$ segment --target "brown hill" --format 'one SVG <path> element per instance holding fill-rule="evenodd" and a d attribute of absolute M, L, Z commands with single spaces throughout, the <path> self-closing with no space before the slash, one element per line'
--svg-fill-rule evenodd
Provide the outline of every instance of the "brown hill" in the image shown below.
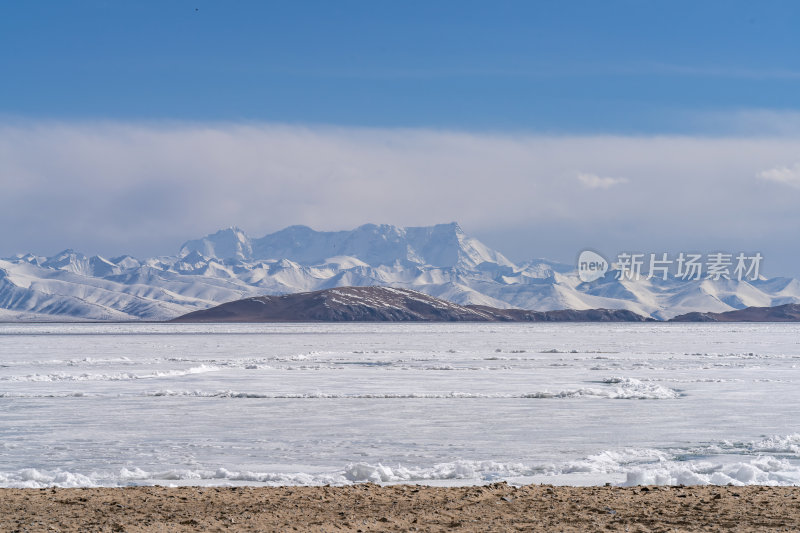
<path fill-rule="evenodd" d="M 494 322 L 581 321 L 641 321 L 652 320 L 627 310 L 608 310 L 604 309 L 549 311 L 544 312 L 515 309 L 500 309 L 484 306 L 462 306 L 408 289 L 372 286 L 368 287 L 343 287 L 312 292 L 275 296 L 256 297 L 227 303 L 205 310 L 193 312 L 174 319 L 174 322 L 380 322 L 388 321 L 445 322 L 463 321 Z"/>
<path fill-rule="evenodd" d="M 800 304 L 787 304 L 783 305 L 770 307 L 748 307 L 744 309 L 736 310 L 720 313 L 704 312 L 706 313 L 694 312 L 685 314 L 674 317 L 669 321 L 686 322 L 795 322 L 800 321 Z"/>

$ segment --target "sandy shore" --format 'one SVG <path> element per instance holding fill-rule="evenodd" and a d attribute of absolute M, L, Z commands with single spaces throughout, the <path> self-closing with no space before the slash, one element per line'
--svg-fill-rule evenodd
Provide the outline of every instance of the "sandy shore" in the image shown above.
<path fill-rule="evenodd" d="M 582 531 L 733 531 L 800 530 L 800 488 L 744 487 L 639 487 L 634 488 L 529 486 L 517 488 L 502 483 L 481 487 L 438 488 L 401 485 L 382 487 L 370 484 L 342 487 L 218 488 L 179 488 L 145 487 L 114 489 L 0 489 L 0 531 L 131 531 L 175 532 L 186 531 Z"/>

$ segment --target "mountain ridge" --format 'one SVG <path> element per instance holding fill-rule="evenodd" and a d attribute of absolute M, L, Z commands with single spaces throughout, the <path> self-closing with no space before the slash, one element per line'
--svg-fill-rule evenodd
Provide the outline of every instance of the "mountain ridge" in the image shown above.
<path fill-rule="evenodd" d="M 349 231 L 317 231 L 305 226 L 292 226 L 254 239 L 234 226 L 183 243 L 176 255 L 147 258 L 87 256 L 69 248 L 50 257 L 22 254 L 0 260 L 0 319 L 13 321 L 50 319 L 111 320 L 165 320 L 227 302 L 255 296 L 288 294 L 348 286 L 387 286 L 411 289 L 461 305 L 548 311 L 558 310 L 621 309 L 663 320 L 690 312 L 722 312 L 749 307 L 765 307 L 800 302 L 800 281 L 793 278 L 760 279 L 751 281 L 717 280 L 684 281 L 674 278 L 630 281 L 618 279 L 615 269 L 589 284 L 580 280 L 574 266 L 540 259 L 517 264 L 464 232 L 456 222 L 435 225 L 406 227 L 366 224 Z"/>
<path fill-rule="evenodd" d="M 302 225 L 294 225 L 256 239 L 250 239 L 242 230 L 233 226 L 202 238 L 185 242 L 181 247 L 180 255 L 197 252 L 209 258 L 243 260 L 264 260 L 283 258 L 305 264 L 318 264 L 329 258 L 342 256 L 355 257 L 372 266 L 393 265 L 397 263 L 472 268 L 484 262 L 491 262 L 507 266 L 513 264 L 500 253 L 490 249 L 475 239 L 468 237 L 456 222 L 431 226 L 398 227 L 386 224 L 365 224 L 349 231 L 317 231 Z"/>
<path fill-rule="evenodd" d="M 800 322 L 800 304 L 783 304 L 783 305 L 768 307 L 749 307 L 742 309 L 720 313 L 702 312 L 693 312 L 677 316 L 669 320 L 672 322 Z"/>
<path fill-rule="evenodd" d="M 594 309 L 581 311 L 567 310 L 541 312 L 518 309 L 500 309 L 483 306 L 462 306 L 445 301 L 414 290 L 374 286 L 370 287 L 340 287 L 316 291 L 277 296 L 261 296 L 225 303 L 206 310 L 195 311 L 171 320 L 178 323 L 235 322 L 462 322 L 574 322 L 578 321 L 591 322 L 641 322 L 654 320 L 625 310 Z"/>

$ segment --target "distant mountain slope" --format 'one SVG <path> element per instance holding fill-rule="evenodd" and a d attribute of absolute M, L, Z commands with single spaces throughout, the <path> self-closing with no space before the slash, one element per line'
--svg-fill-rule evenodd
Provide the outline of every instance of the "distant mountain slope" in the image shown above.
<path fill-rule="evenodd" d="M 621 310 L 554 311 L 540 312 L 515 309 L 499 309 L 483 306 L 460 306 L 413 290 L 384 287 L 342 287 L 318 291 L 279 296 L 262 296 L 226 303 L 207 310 L 196 311 L 174 319 L 173 322 L 349 322 L 353 321 L 376 322 L 420 321 L 429 322 L 476 321 L 480 322 L 575 321 L 643 321 L 648 319 L 632 312 Z"/>
<path fill-rule="evenodd" d="M 501 254 L 490 249 L 478 241 L 465 235 L 457 222 L 426 227 L 411 227 L 403 228 L 395 226 L 367 224 L 350 231 L 325 232 L 317 231 L 305 226 L 291 226 L 272 234 L 256 239 L 249 239 L 239 228 L 229 228 L 203 238 L 186 242 L 181 248 L 181 254 L 197 252 L 208 258 L 247 260 L 264 260 L 285 259 L 302 264 L 324 264 L 331 257 L 354 257 L 371 266 L 418 265 L 433 265 L 444 267 L 474 268 L 483 263 L 510 266 L 514 265 Z"/>
<path fill-rule="evenodd" d="M 700 312 L 692 312 L 674 317 L 671 321 L 682 322 L 800 322 L 800 304 L 785 304 L 780 306 L 770 307 L 748 307 L 744 309 L 737 310 L 720 313 Z"/>
<path fill-rule="evenodd" d="M 238 228 L 230 228 L 184 243 L 176 255 L 150 258 L 86 256 L 72 249 L 48 257 L 24 254 L 0 260 L 0 320 L 165 320 L 230 301 L 265 295 L 279 295 L 349 286 L 386 286 L 411 289 L 464 306 L 481 306 L 545 311 L 560 310 L 620 309 L 662 320 L 694 311 L 718 313 L 738 309 L 800 303 L 800 281 L 787 277 L 751 281 L 717 280 L 682 281 L 674 278 L 631 281 L 617 279 L 614 269 L 592 283 L 581 282 L 573 266 L 540 259 L 517 264 L 466 234 L 456 222 L 423 227 L 407 227 L 367 224 L 349 231 L 320 232 L 304 226 L 293 226 L 259 238 L 251 238 Z"/>

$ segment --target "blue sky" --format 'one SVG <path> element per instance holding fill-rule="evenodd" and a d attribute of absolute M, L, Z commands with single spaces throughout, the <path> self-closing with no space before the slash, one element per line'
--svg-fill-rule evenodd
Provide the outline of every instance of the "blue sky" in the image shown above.
<path fill-rule="evenodd" d="M 51 2 L 4 2 L 0 8 L 0 54 L 5 82 L 0 85 L 0 111 L 6 115 L 32 117 L 140 119 L 245 120 L 391 127 L 398 126 L 567 132 L 665 133 L 698 131 L 724 133 L 724 125 L 715 124 L 708 115 L 743 109 L 797 109 L 800 105 L 800 5 L 796 2 L 673 1 L 551 2 L 201 2 Z"/>
<path fill-rule="evenodd" d="M 369 222 L 419 225 L 459 220 L 466 231 L 518 261 L 541 256 L 571 262 L 584 247 L 613 255 L 621 251 L 762 251 L 767 274 L 800 275 L 800 252 L 795 246 L 800 220 L 800 2 L 673 1 L 545 2 L 185 2 L 99 1 L 0 2 L 0 246 L 0 257 L 27 250 L 48 255 L 67 247 L 105 255 L 174 253 L 182 241 L 234 224 L 257 236 L 297 223 L 321 229 L 345 229 Z"/>

